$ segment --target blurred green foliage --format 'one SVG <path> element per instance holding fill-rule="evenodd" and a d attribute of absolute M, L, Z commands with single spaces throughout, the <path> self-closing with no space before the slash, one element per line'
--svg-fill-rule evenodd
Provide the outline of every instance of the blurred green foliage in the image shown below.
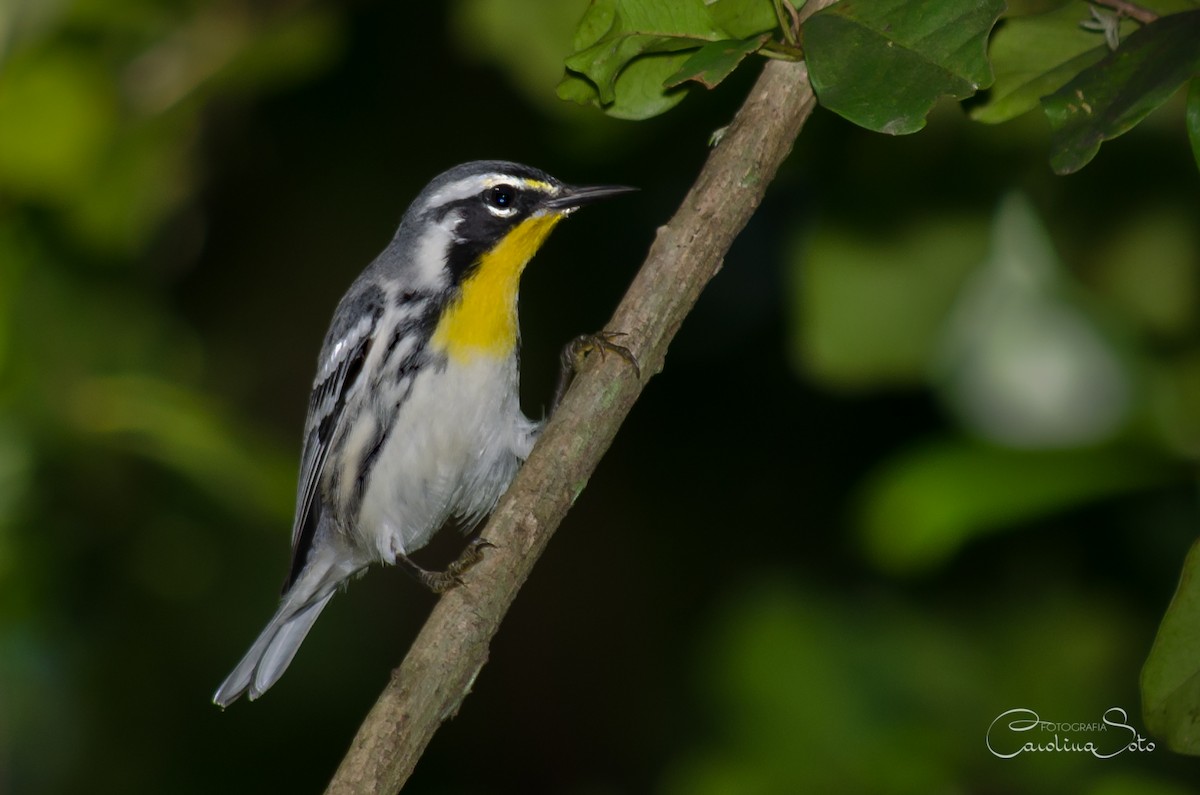
<path fill-rule="evenodd" d="M 172 304 L 173 274 L 193 266 L 200 251 L 189 221 L 203 180 L 199 154 L 206 102 L 287 84 L 326 66 L 338 51 L 338 17 L 319 11 L 263 15 L 248 5 L 15 1 L 0 8 L 0 431 L 0 777 L 5 792 L 71 789 L 93 738 L 85 683 L 97 658 L 77 650 L 116 641 L 77 625 L 80 596 L 71 557 L 99 570 L 116 565 L 149 598 L 179 604 L 198 599 L 212 588 L 220 562 L 200 519 L 182 507 L 188 493 L 204 492 L 226 517 L 284 523 L 296 466 L 286 448 L 260 434 L 205 387 L 205 344 Z M 156 489 L 144 464 L 170 475 Z"/>
<path fill-rule="evenodd" d="M 1106 604 L 1094 594 L 1041 591 L 1037 610 L 1017 614 L 1005 605 L 968 613 L 952 606 L 914 612 L 892 593 L 883 592 L 846 599 L 770 579 L 743 590 L 724 604 L 705 642 L 699 687 L 718 742 L 681 761 L 666 777 L 665 793 L 772 793 L 818 791 L 885 794 L 954 791 L 965 781 L 986 781 L 993 791 L 1039 793 L 1096 791 L 1106 784 L 1111 792 L 1187 792 L 1151 773 L 1134 774 L 1118 783 L 1091 759 L 1069 754 L 1050 755 L 1038 765 L 1008 765 L 987 755 L 982 736 L 959 729 L 1007 704 L 1037 703 L 1041 715 L 1073 715 L 1098 721 L 1085 694 L 1106 687 L 1118 673 L 1129 618 L 1119 605 Z M 1038 679 L 1043 664 L 1035 639 L 1056 650 L 1061 665 L 1080 672 L 1069 690 Z"/>
<path fill-rule="evenodd" d="M 1192 357 L 1158 357 L 1146 337 L 1155 333 L 1189 340 L 1195 333 L 1196 269 L 1200 255 L 1195 226 L 1169 212 L 1145 216 L 1103 234 L 1095 243 L 1105 256 L 1091 269 L 1103 292 L 1090 291 L 1069 276 L 1026 200 L 1010 196 L 1001 203 L 989 233 L 979 218 L 936 217 L 903 230 L 902 237 L 871 242 L 825 225 L 802 237 L 792 260 L 798 305 L 793 339 L 800 368 L 835 387 L 860 389 L 927 384 L 969 435 L 963 440 L 941 440 L 897 455 L 865 486 L 862 523 L 866 547 L 886 568 L 922 568 L 942 562 L 972 536 L 1079 503 L 1180 478 L 1176 464 L 1191 458 L 1200 405 L 1188 391 Z M 1151 372 L 1170 372 L 1167 377 L 1145 378 Z"/>
<path fill-rule="evenodd" d="M 1068 180 L 1047 173 L 1048 128 L 1030 116 L 993 128 L 967 122 L 956 105 L 938 104 L 922 134 L 901 139 L 867 134 L 824 112 L 813 117 L 762 210 L 737 245 L 501 631 L 473 695 L 432 744 L 410 787 L 413 792 L 777 792 L 1082 791 L 1100 794 L 1189 792 L 1196 764 L 1165 749 L 1103 761 L 1065 753 L 997 760 L 983 742 L 993 718 L 1019 706 L 1060 722 L 1090 721 L 1119 705 L 1139 728 L 1137 675 L 1196 532 L 1194 465 L 1200 446 L 1200 199 L 1179 112 L 1197 103 L 1178 96 Z M 551 98 L 585 2 L 467 0 L 441 5 L 27 0 L 0 6 L 0 792 L 320 791 L 357 724 L 423 618 L 430 599 L 394 571 L 374 572 L 334 602 L 284 681 L 264 700 L 218 713 L 207 698 L 270 612 L 285 566 L 300 422 L 317 347 L 336 297 L 389 236 L 408 199 L 440 168 L 477 156 L 522 159 L 570 179 L 640 184 L 643 194 L 556 233 L 524 282 L 526 404 L 535 416 L 546 402 L 560 341 L 603 324 L 642 253 L 703 162 L 710 132 L 727 123 L 750 81 L 745 68 L 664 118 L 633 127 Z M 1169 647 L 1145 675 L 1168 696 L 1146 707 L 1166 717 L 1193 648 L 1187 614 L 1173 613 L 1158 642 Z"/>

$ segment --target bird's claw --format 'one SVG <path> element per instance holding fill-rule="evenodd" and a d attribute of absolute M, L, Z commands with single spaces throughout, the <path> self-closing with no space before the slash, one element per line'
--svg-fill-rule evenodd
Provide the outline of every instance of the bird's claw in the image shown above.
<path fill-rule="evenodd" d="M 574 377 L 582 368 L 589 354 L 596 352 L 603 361 L 608 353 L 613 353 L 627 362 L 632 368 L 639 381 L 641 377 L 640 366 L 636 358 L 629 348 L 616 342 L 619 338 L 628 336 L 627 332 L 613 331 L 601 331 L 596 333 L 580 335 L 569 342 L 562 351 L 560 374 L 551 409 L 551 414 L 560 403 Z"/>

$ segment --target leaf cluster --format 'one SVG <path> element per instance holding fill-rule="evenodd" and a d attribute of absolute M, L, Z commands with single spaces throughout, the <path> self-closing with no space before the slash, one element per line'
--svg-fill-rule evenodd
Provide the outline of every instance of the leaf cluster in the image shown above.
<path fill-rule="evenodd" d="M 945 97 L 967 103 L 970 118 L 985 123 L 1004 122 L 1041 107 L 1052 127 L 1050 162 L 1057 174 L 1076 172 L 1094 157 L 1102 143 L 1128 131 L 1191 80 L 1186 121 L 1194 152 L 1200 164 L 1200 81 L 1192 79 L 1200 67 L 1200 10 L 1192 0 L 1153 0 L 1144 6 L 1106 0 L 1053 0 L 1006 12 L 1004 0 L 842 0 L 815 13 L 800 26 L 798 11 L 786 0 L 679 0 L 667 4 L 638 0 L 593 0 L 576 32 L 574 48 L 558 91 L 560 97 L 595 106 L 617 118 L 642 119 L 668 111 L 696 84 L 714 88 L 751 55 L 805 59 L 820 104 L 856 124 L 876 132 L 905 135 L 922 129 L 932 108 Z"/>

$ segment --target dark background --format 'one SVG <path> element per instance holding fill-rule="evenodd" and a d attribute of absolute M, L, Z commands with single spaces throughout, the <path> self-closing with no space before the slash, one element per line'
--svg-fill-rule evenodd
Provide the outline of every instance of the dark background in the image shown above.
<path fill-rule="evenodd" d="M 1035 116 L 993 129 L 968 122 L 955 104 L 936 109 L 926 130 L 904 139 L 868 134 L 819 109 L 593 478 L 510 612 L 471 695 L 435 738 L 406 791 L 447 793 L 1186 792 L 1197 765 L 1160 748 L 1106 760 L 1063 752 L 996 759 L 984 744 L 991 721 L 1018 706 L 1060 723 L 1095 723 L 1114 705 L 1143 733 L 1137 678 L 1196 528 L 1193 458 L 1200 447 L 1197 184 L 1176 101 L 1069 179 L 1048 172 L 1046 124 Z M 0 14 L 0 539 L 0 790 L 8 792 L 319 792 L 435 599 L 397 570 L 373 570 L 332 602 L 285 677 L 260 701 L 216 710 L 210 695 L 271 614 L 285 569 L 300 431 L 317 350 L 338 296 L 390 237 L 407 203 L 433 175 L 463 160 L 495 157 L 528 162 L 573 183 L 632 183 L 643 191 L 581 212 L 558 230 L 529 268 L 522 286 L 523 404 L 533 417 L 545 411 L 563 342 L 601 327 L 705 159 L 709 134 L 730 120 L 759 67 L 751 63 L 714 92 L 697 91 L 666 116 L 635 124 L 559 103 L 552 92 L 581 2 L 164 3 L 20 3 Z M 980 419 L 954 377 L 1008 327 L 959 340 L 951 319 L 1005 247 L 1048 252 L 1049 276 L 996 298 L 1051 353 L 1057 326 L 1023 321 L 1045 311 L 1074 319 L 1117 371 L 1116 380 L 1054 364 L 1020 384 L 1069 382 L 1045 413 L 997 428 Z M 1118 406 L 1084 431 L 1056 432 L 1095 404 Z M 454 556 L 457 539 L 442 538 L 433 558 Z"/>

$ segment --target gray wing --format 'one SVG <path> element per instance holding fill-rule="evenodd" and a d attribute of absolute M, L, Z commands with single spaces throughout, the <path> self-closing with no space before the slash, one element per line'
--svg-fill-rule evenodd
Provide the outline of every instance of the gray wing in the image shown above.
<path fill-rule="evenodd" d="M 331 445 L 343 420 L 348 399 L 361 381 L 363 367 L 372 347 L 382 307 L 379 303 L 346 302 L 339 308 L 322 351 L 307 416 L 292 536 L 292 558 L 289 573 L 284 586 L 285 592 L 294 583 L 307 561 L 322 508 L 319 486 Z M 351 318 L 358 318 L 353 325 L 338 322 L 349 311 Z"/>

